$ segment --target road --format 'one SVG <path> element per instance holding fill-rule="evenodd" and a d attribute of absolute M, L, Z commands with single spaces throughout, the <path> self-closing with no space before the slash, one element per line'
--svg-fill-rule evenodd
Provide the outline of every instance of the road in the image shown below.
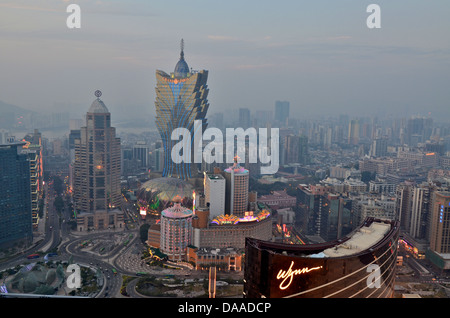
<path fill-rule="evenodd" d="M 138 238 L 139 222 L 138 218 L 132 218 L 133 230 L 123 230 L 126 235 L 133 234 L 134 239 L 126 246 L 119 245 L 107 255 L 101 257 L 97 255 L 87 253 L 77 248 L 82 241 L 95 239 L 112 237 L 117 232 L 103 231 L 79 234 L 71 231 L 69 223 L 70 217 L 70 213 L 67 208 L 63 209 L 59 216 L 54 206 L 54 202 L 56 194 L 52 186 L 52 182 L 46 182 L 44 186 L 46 195 L 44 203 L 44 213 L 41 222 L 45 222 L 45 234 L 42 240 L 23 253 L 10 258 L 0 263 L 0 271 L 30 262 L 25 256 L 41 252 L 57 251 L 58 255 L 51 260 L 69 261 L 70 258 L 73 263 L 101 270 L 104 278 L 104 285 L 102 289 L 96 297 L 115 297 L 120 294 L 120 289 L 122 285 L 122 278 L 121 274 L 135 275 L 135 272 L 125 271 L 121 270 L 116 274 L 113 273 L 115 259 L 130 248 L 136 243 L 140 243 Z M 38 258 L 37 262 L 43 258 Z"/>

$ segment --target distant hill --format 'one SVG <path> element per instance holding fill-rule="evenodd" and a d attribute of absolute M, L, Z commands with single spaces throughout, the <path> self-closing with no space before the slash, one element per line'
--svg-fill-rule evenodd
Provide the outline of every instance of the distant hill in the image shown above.
<path fill-rule="evenodd" d="M 0 101 L 0 128 L 12 128 L 16 123 L 16 118 L 19 116 L 23 116 L 34 112 L 27 109 Z"/>
<path fill-rule="evenodd" d="M 11 112 L 15 114 L 20 114 L 33 113 L 33 111 L 27 109 L 14 105 L 6 103 L 2 101 L 0 101 L 0 114 L 7 113 L 11 113 Z"/>

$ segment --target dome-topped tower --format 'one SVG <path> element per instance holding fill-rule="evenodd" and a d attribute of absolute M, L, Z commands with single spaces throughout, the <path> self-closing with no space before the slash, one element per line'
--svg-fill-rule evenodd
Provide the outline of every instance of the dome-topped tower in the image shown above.
<path fill-rule="evenodd" d="M 174 177 L 186 180 L 196 175 L 199 169 L 194 159 L 194 152 L 191 152 L 191 156 L 190 160 L 183 160 L 179 162 L 172 160 L 172 151 L 178 141 L 172 139 L 171 136 L 174 128 L 185 128 L 192 134 L 194 131 L 194 122 L 197 120 L 201 121 L 201 131 L 204 132 L 207 126 L 206 114 L 209 107 L 207 99 L 209 90 L 207 86 L 208 70 L 195 71 L 190 70 L 184 58 L 184 42 L 182 39 L 181 48 L 180 59 L 176 65 L 174 71 L 169 74 L 160 70 L 156 70 L 156 86 L 155 90 L 156 94 L 155 102 L 156 114 L 156 123 L 163 143 L 164 155 L 163 171 L 162 177 Z M 195 147 L 193 138 L 190 143 L 191 149 Z"/>
<path fill-rule="evenodd" d="M 181 42 L 181 46 L 180 59 L 177 63 L 174 70 L 174 76 L 177 78 L 185 78 L 189 72 L 189 68 L 187 63 L 184 58 L 184 41 L 182 38 Z"/>
<path fill-rule="evenodd" d="M 104 103 L 100 98 L 101 94 L 102 95 L 101 91 L 97 90 L 96 92 L 95 90 L 95 96 L 97 97 L 93 102 L 90 107 L 88 111 L 88 113 L 109 113 L 109 111 Z"/>

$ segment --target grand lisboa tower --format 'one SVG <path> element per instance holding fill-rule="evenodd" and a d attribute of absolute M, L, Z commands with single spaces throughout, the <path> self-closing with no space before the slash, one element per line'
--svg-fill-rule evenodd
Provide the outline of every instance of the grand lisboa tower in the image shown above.
<path fill-rule="evenodd" d="M 202 124 L 201 127 L 203 133 L 207 126 L 206 115 L 209 105 L 207 100 L 208 90 L 207 84 L 208 70 L 196 71 L 190 70 L 187 63 L 184 58 L 184 41 L 181 39 L 181 47 L 180 58 L 176 65 L 173 73 L 168 74 L 160 70 L 156 70 L 156 98 L 155 102 L 156 112 L 156 123 L 162 140 L 164 151 L 164 160 L 163 177 L 171 177 L 180 178 L 186 180 L 194 176 L 192 173 L 197 171 L 193 158 L 193 152 L 189 154 L 191 158 L 190 162 L 185 162 L 177 163 L 173 161 L 171 155 L 173 146 L 177 144 L 180 140 L 171 140 L 172 131 L 177 128 L 185 128 L 189 130 L 191 136 L 190 146 L 184 149 L 194 149 L 194 120 L 200 120 Z"/>

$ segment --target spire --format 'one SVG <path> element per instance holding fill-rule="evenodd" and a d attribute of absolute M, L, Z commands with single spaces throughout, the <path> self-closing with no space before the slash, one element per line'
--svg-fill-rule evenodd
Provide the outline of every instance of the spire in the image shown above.
<path fill-rule="evenodd" d="M 180 48 L 181 52 L 180 53 L 180 59 L 184 59 L 184 41 L 185 40 L 181 39 Z"/>
<path fill-rule="evenodd" d="M 181 39 L 180 48 L 181 52 L 180 53 L 180 58 L 175 67 L 174 73 L 175 77 L 180 78 L 186 78 L 189 72 L 189 68 L 184 58 L 184 41 L 185 40 Z"/>

